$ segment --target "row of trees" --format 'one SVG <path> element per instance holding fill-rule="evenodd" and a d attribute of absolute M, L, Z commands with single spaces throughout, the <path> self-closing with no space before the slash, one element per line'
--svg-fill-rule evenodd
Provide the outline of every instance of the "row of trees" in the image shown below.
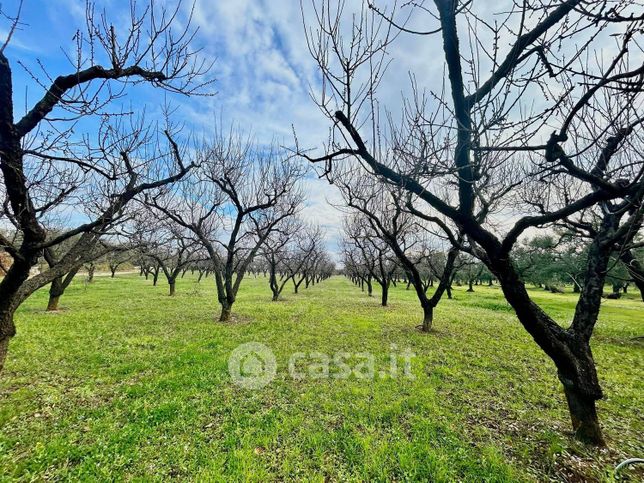
<path fill-rule="evenodd" d="M 445 240 L 439 237 L 433 237 L 421 226 L 416 226 L 405 237 L 395 241 L 393 245 L 404 256 L 398 257 L 375 223 L 370 225 L 369 219 L 357 211 L 344 219 L 344 237 L 341 243 L 343 273 L 371 297 L 376 283 L 380 288 L 382 306 L 387 306 L 390 286 L 403 282 L 409 290 L 415 277 L 406 267 L 414 266 L 420 278 L 420 289 L 426 293 L 431 289 L 438 303 L 443 293 L 450 299 L 453 285 L 461 286 L 466 285 L 468 292 L 474 292 L 476 285 L 495 285 L 494 277 L 485 264 L 468 254 L 459 252 L 452 247 L 445 247 Z M 526 240 L 512 252 L 522 280 L 535 286 L 554 293 L 561 293 L 569 289 L 578 294 L 585 283 L 583 269 L 587 254 L 588 246 L 567 231 L 557 237 L 549 235 Z M 613 257 L 606 280 L 613 290 L 604 294 L 604 298 L 620 298 L 623 293 L 627 293 L 629 286 L 634 285 L 644 302 L 644 293 L 641 289 L 644 279 L 641 272 L 636 271 L 642 257 L 641 249 L 633 249 L 633 264 Z M 420 328 L 424 331 L 431 330 L 431 318 L 426 318 Z"/>
<path fill-rule="evenodd" d="M 524 280 L 535 285 L 554 292 L 561 292 L 564 286 L 571 285 L 573 292 L 580 293 L 585 283 L 585 264 L 590 246 L 589 242 L 579 238 L 568 229 L 556 235 L 548 235 L 536 237 L 518 246 L 514 252 L 517 268 Z M 612 255 L 607 268 L 606 283 L 612 285 L 612 292 L 607 297 L 618 298 L 622 292 L 627 292 L 629 286 L 633 285 L 644 302 L 644 275 L 640 260 L 644 259 L 643 249 L 633 246 L 623 253 L 617 252 Z"/>
<path fill-rule="evenodd" d="M 592 444 L 605 444 L 595 404 L 603 395 L 590 345 L 612 259 L 625 260 L 629 268 L 639 270 L 634 251 L 639 245 L 644 212 L 643 109 L 644 69 L 642 62 L 641 25 L 644 20 L 639 3 L 584 0 L 516 2 L 496 8 L 470 1 L 435 0 L 431 3 L 408 2 L 393 10 L 365 1 L 357 14 L 326 2 L 313 2 L 313 16 L 304 18 L 307 43 L 325 81 L 312 92 L 323 114 L 330 118 L 331 134 L 324 153 L 316 157 L 299 147 L 300 154 L 320 167 L 320 175 L 359 198 L 359 205 L 372 203 L 360 186 L 380 185 L 388 198 L 393 191 L 396 208 L 415 221 L 431 224 L 457 250 L 479 259 L 494 276 L 521 324 L 554 363 L 565 394 L 575 435 Z M 571 325 L 562 326 L 539 306 L 527 292 L 515 251 L 527 234 L 540 230 L 552 231 L 563 225 L 587 246 L 579 280 L 580 295 Z M 412 35 L 419 55 L 442 55 L 444 72 L 410 74 L 411 84 L 396 114 L 378 94 L 386 80 L 386 69 L 397 60 L 389 56 L 398 41 Z M 396 252 L 390 236 L 403 226 L 388 215 L 378 228 Z M 417 287 L 426 320 L 432 306 Z M 407 270 L 417 280 L 411 264 Z"/>
<path fill-rule="evenodd" d="M 118 225 L 131 216 L 129 209 L 134 199 L 183 178 L 194 166 L 182 164 L 175 155 L 177 133 L 169 129 L 157 133 L 156 126 L 128 112 L 120 112 L 113 104 L 138 85 L 147 85 L 173 93 L 188 95 L 210 95 L 210 67 L 190 45 L 194 34 L 189 22 L 175 22 L 182 6 L 171 9 L 151 3 L 144 6 L 131 1 L 128 19 L 112 24 L 106 12 L 96 12 L 92 4 L 87 5 L 85 29 L 75 34 L 76 52 L 68 55 L 69 71 L 61 75 L 51 73 L 40 63 L 32 69 L 22 61 L 35 85 L 14 87 L 13 71 L 19 61 L 9 59 L 8 46 L 21 19 L 3 15 L 10 23 L 7 37 L 0 46 L 0 195 L 0 208 L 0 247 L 11 256 L 12 264 L 0 282 L 0 370 L 4 364 L 10 340 L 15 334 L 14 313 L 21 303 L 39 288 L 67 276 L 88 260 L 106 237 L 114 238 Z M 43 92 L 21 116 L 16 117 L 14 102 L 16 92 Z M 86 135 L 76 134 L 82 119 L 94 118 L 95 129 Z M 44 255 L 49 268 L 30 278 L 30 272 Z"/>
<path fill-rule="evenodd" d="M 634 3 L 585 0 L 513 2 L 498 12 L 470 1 L 434 0 L 433 5 L 410 2 L 391 12 L 366 1 L 357 16 L 325 1 L 313 3 L 313 18 L 305 18 L 307 43 L 324 79 L 312 93 L 332 130 L 325 152 L 316 157 L 296 146 L 296 154 L 319 166 L 319 175 L 338 187 L 349 210 L 342 249 L 346 273 L 360 284 L 380 283 L 386 305 L 388 285 L 400 274 L 413 287 L 423 312 L 422 330 L 431 331 L 434 310 L 458 273 L 466 273 L 470 285 L 485 274 L 497 281 L 521 324 L 557 367 L 576 435 L 588 443 L 603 444 L 595 403 L 603 396 L 590 345 L 606 282 L 618 278 L 617 263 L 640 286 L 643 268 L 638 256 L 644 211 L 643 111 L 644 68 L 640 38 L 643 18 Z M 318 229 L 296 220 L 304 201 L 300 184 L 308 172 L 293 153 L 277 146 L 259 146 L 239 130 L 215 131 L 199 142 L 184 138 L 169 109 L 159 126 L 127 112 L 114 112 L 114 103 L 140 84 L 183 95 L 210 95 L 211 68 L 190 45 L 195 32 L 188 21 L 174 22 L 181 10 L 132 2 L 125 31 L 117 28 L 88 5 L 86 31 L 80 33 L 67 75 L 29 73 L 43 93 L 22 116 L 15 117 L 12 66 L 6 48 L 20 20 L 13 19 L 0 52 L 0 247 L 13 259 L 0 283 L 0 370 L 15 331 L 14 312 L 37 289 L 51 283 L 52 307 L 80 267 L 108 254 L 116 268 L 122 247 L 136 251 L 143 274 L 164 272 L 173 294 L 177 275 L 190 266 L 215 278 L 221 321 L 229 320 L 241 283 L 248 272 L 266 270 L 274 300 L 287 285 L 313 284 L 334 272 Z M 394 45 L 404 36 L 415 36 L 428 53 L 442 52 L 444 75 L 412 76 L 409 92 L 395 116 L 379 96 Z M 527 279 L 538 283 L 546 264 L 532 262 L 539 253 L 554 257 L 550 264 L 566 263 L 566 245 L 582 262 L 568 270 L 580 293 L 572 324 L 563 327 L 535 303 L 524 286 Z M 535 231 L 569 240 L 536 250 L 523 240 Z M 95 118 L 94 134 L 79 137 L 75 130 L 83 118 Z M 421 31 L 409 27 L 408 21 L 432 23 Z M 43 271 L 30 278 L 30 271 L 44 258 Z"/>
<path fill-rule="evenodd" d="M 10 60 L 7 48 L 21 20 L 2 13 L 2 19 L 9 20 L 8 34 L 0 46 L 0 250 L 4 254 L 0 284 L 0 371 L 3 366 L 11 338 L 16 334 L 14 315 L 18 307 L 37 290 L 51 283 L 49 309 L 55 310 L 65 289 L 84 265 L 91 277 L 98 259 L 106 262 L 113 274 L 129 257 L 134 257 L 142 273 L 157 278 L 160 270 L 166 277 L 172 295 L 178 275 L 189 266 L 215 277 L 221 320 L 228 321 L 242 281 L 256 259 L 269 257 L 270 246 L 292 227 L 304 201 L 300 185 L 309 167 L 279 146 L 261 146 L 238 130 L 214 131 L 199 143 L 182 134 L 181 126 L 170 121 L 177 113 L 165 105 L 163 118 L 157 122 L 116 107 L 116 101 L 146 86 L 185 96 L 211 96 L 212 67 L 191 44 L 196 32 L 191 26 L 191 13 L 178 2 L 174 8 L 156 2 L 142 3 L 131 1 L 127 12 L 130 17 L 111 24 L 107 11 L 97 12 L 93 4 L 87 4 L 85 28 L 76 32 L 75 52 L 67 57 L 71 65 L 64 75 L 53 75 L 40 62 L 33 72 L 25 61 Z M 274 273 L 291 277 L 298 288 L 302 278 L 309 284 L 329 275 L 334 270 L 323 247 L 323 233 L 312 227 L 303 228 L 312 239 L 294 238 L 284 246 Z M 19 64 L 28 71 L 42 97 L 33 102 L 24 115 L 16 117 L 14 109 L 15 92 L 27 91 L 27 86 L 14 87 L 13 68 Z M 86 135 L 78 132 L 84 125 L 92 129 Z M 31 273 L 40 264 L 40 273 Z"/>

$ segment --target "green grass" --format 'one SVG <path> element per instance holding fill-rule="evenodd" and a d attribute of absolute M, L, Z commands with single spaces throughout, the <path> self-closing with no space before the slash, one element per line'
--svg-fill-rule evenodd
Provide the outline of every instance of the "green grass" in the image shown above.
<path fill-rule="evenodd" d="M 60 313 L 44 313 L 47 291 L 36 293 L 17 313 L 18 334 L 11 343 L 9 358 L 0 379 L 0 479 L 164 480 L 169 478 L 198 480 L 425 481 L 581 481 L 610 479 L 611 467 L 626 456 L 642 456 L 644 393 L 641 382 L 643 363 L 641 343 L 631 339 L 642 334 L 643 309 L 635 297 L 605 301 L 592 345 L 606 397 L 598 406 L 610 449 L 601 451 L 585 448 L 570 439 L 567 411 L 554 368 L 522 329 L 496 287 L 477 287 L 473 294 L 456 287 L 454 300 L 443 300 L 435 313 L 435 332 L 426 335 L 415 329 L 421 315 L 412 290 L 392 289 L 389 308 L 380 308 L 378 294 L 370 298 L 339 276 L 296 295 L 285 293 L 284 301 L 272 303 L 266 279 L 249 277 L 243 283 L 232 324 L 216 323 L 217 308 L 213 281 L 179 280 L 176 297 L 167 297 L 167 286 L 161 280 L 158 287 L 132 274 L 115 278 L 99 277 L 90 286 L 76 280 L 62 299 Z M 293 352 L 371 352 L 378 368 L 387 367 L 391 343 L 418 355 L 411 361 L 415 380 L 403 378 L 293 380 L 285 367 Z M 247 390 L 234 385 L 228 373 L 228 357 L 235 347 L 250 340 L 266 344 L 277 355 L 278 377 L 262 390 Z M 562 323 L 571 319 L 575 296 L 533 291 L 534 298 Z"/>

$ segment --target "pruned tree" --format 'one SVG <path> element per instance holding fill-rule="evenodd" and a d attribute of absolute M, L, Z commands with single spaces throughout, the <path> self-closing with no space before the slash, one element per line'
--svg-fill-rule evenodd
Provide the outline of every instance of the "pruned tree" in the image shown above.
<path fill-rule="evenodd" d="M 231 129 L 229 133 L 217 132 L 212 139 L 195 150 L 195 162 L 200 166 L 180 186 L 178 190 L 168 190 L 161 196 L 149 196 L 147 202 L 176 223 L 191 231 L 195 239 L 207 253 L 213 269 L 221 311 L 219 320 L 223 322 L 230 320 L 232 308 L 242 281 L 252 262 L 270 235 L 275 232 L 283 221 L 295 215 L 304 200 L 297 185 L 305 172 L 304 167 L 275 146 L 257 146 L 241 134 Z M 176 154 L 182 158 L 184 152 Z"/>
<path fill-rule="evenodd" d="M 421 331 L 428 332 L 432 328 L 434 310 L 445 292 L 451 298 L 451 283 L 459 251 L 457 247 L 450 249 L 445 257 L 428 248 L 428 237 L 440 239 L 444 222 L 438 218 L 434 219 L 427 217 L 423 220 L 419 220 L 410 214 L 405 205 L 406 194 L 401 190 L 384 184 L 359 172 L 343 170 L 341 167 L 325 175 L 340 191 L 347 206 L 361 214 L 369 228 L 372 237 L 380 239 L 386 244 L 399 262 L 390 268 L 395 271 L 398 267 L 402 268 L 414 288 L 423 312 Z M 371 293 L 371 280 L 375 276 L 367 269 L 366 281 L 369 293 Z M 439 283 L 430 297 L 427 293 L 435 278 Z"/>
<path fill-rule="evenodd" d="M 287 262 L 287 268 L 291 275 L 294 293 L 298 294 L 300 288 L 304 283 L 304 288 L 308 288 L 315 283 L 327 278 L 333 274 L 333 263 L 325 247 L 325 234 L 319 226 L 315 225 L 307 224 L 303 230 L 298 234 L 295 240 L 295 246 L 292 255 Z"/>
<path fill-rule="evenodd" d="M 94 262 L 112 251 L 120 249 L 100 241 L 87 249 L 83 256 L 68 265 L 70 267 L 68 272 L 55 277 L 50 283 L 47 311 L 54 311 L 58 310 L 60 300 L 80 269 L 82 268 L 83 264 L 92 264 L 88 270 L 89 282 L 93 282 Z M 40 270 L 40 273 L 48 273 L 47 270 L 53 270 L 57 273 L 60 266 L 60 261 L 61 257 L 68 253 L 79 240 L 80 236 L 76 236 L 67 240 L 60 244 L 49 247 L 44 250 L 44 260 L 47 265 Z M 45 283 L 51 277 L 46 277 L 37 284 Z"/>
<path fill-rule="evenodd" d="M 640 249 L 626 248 L 619 251 L 619 259 L 624 265 L 633 282 L 639 291 L 641 299 L 644 303 L 644 251 Z"/>
<path fill-rule="evenodd" d="M 329 256 L 324 246 L 325 235 L 322 229 L 318 225 L 305 224 L 302 230 L 299 231 L 294 238 L 293 245 L 289 256 L 285 262 L 286 269 L 290 275 L 292 281 L 295 295 L 297 294 L 302 282 L 313 277 L 317 277 L 328 278 Z"/>
<path fill-rule="evenodd" d="M 304 224 L 299 218 L 286 218 L 267 238 L 261 250 L 261 254 L 268 268 L 269 284 L 272 294 L 272 300 L 277 301 L 287 283 L 297 275 L 307 262 L 307 256 L 311 256 L 311 242 L 316 243 L 314 238 L 303 246 L 302 241 L 307 235 Z"/>
<path fill-rule="evenodd" d="M 627 248 L 641 228 L 644 167 L 641 154 L 642 96 L 644 77 L 641 43 L 636 40 L 643 18 L 635 3 L 571 0 L 563 2 L 515 3 L 504 9 L 502 21 L 488 5 L 452 0 L 434 0 L 433 5 L 404 4 L 416 16 L 429 12 L 436 25 L 423 34 L 401 28 L 395 17 L 397 12 L 363 8 L 361 14 L 354 16 L 348 34 L 342 30 L 343 9 L 317 8 L 313 28 L 307 28 L 308 45 L 326 80 L 316 98 L 323 112 L 333 121 L 331 140 L 324 155 L 315 157 L 299 149 L 302 155 L 331 173 L 337 163 L 357 161 L 368 173 L 411 194 L 406 207 L 418 218 L 442 216 L 451 222 L 445 230 L 453 246 L 462 248 L 455 225 L 477 256 L 494 275 L 522 325 L 554 363 L 565 394 L 576 438 L 591 444 L 604 444 L 595 402 L 603 397 L 590 345 L 600 306 L 609 260 L 617 247 Z M 602 212 L 601 222 L 588 249 L 583 286 L 572 323 L 568 327 L 560 325 L 531 299 L 512 258 L 512 250 L 527 230 L 547 227 L 594 207 Z M 436 42 L 434 51 L 442 53 L 446 74 L 426 90 L 412 74 L 412 95 L 404 104 L 401 122 L 389 118 L 387 148 L 397 156 L 381 156 L 369 141 L 378 111 L 377 90 L 390 59 L 386 57 L 388 48 L 398 35 L 418 35 L 418 42 Z"/>

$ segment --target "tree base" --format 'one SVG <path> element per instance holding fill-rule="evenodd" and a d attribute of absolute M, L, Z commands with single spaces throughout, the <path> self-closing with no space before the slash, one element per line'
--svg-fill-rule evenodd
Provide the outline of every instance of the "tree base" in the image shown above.
<path fill-rule="evenodd" d="M 219 322 L 229 322 L 231 317 L 231 309 L 229 308 L 222 308 L 222 310 L 219 318 Z"/>
<path fill-rule="evenodd" d="M 57 296 L 53 296 L 55 297 L 50 297 L 46 311 L 50 312 L 54 311 L 58 311 L 59 298 L 61 297 Z"/>
<path fill-rule="evenodd" d="M 423 321 L 421 326 L 419 326 L 421 331 L 426 333 L 431 331 L 432 330 L 433 322 L 433 308 L 431 307 L 426 307 L 423 309 L 424 313 Z"/>
<path fill-rule="evenodd" d="M 575 389 L 565 387 L 564 390 L 568 404 L 575 439 L 589 445 L 600 446 L 605 446 L 606 444 L 603 437 L 596 410 L 596 400 L 573 390 Z"/>

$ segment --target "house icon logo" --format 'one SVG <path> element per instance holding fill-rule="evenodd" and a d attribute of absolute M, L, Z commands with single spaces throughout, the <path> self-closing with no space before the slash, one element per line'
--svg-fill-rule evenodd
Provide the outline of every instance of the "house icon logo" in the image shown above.
<path fill-rule="evenodd" d="M 261 389 L 271 382 L 275 376 L 277 367 L 275 357 L 271 350 L 264 344 L 253 342 L 240 345 L 231 353 L 228 363 L 228 368 L 232 379 L 235 384 L 246 389 Z"/>

